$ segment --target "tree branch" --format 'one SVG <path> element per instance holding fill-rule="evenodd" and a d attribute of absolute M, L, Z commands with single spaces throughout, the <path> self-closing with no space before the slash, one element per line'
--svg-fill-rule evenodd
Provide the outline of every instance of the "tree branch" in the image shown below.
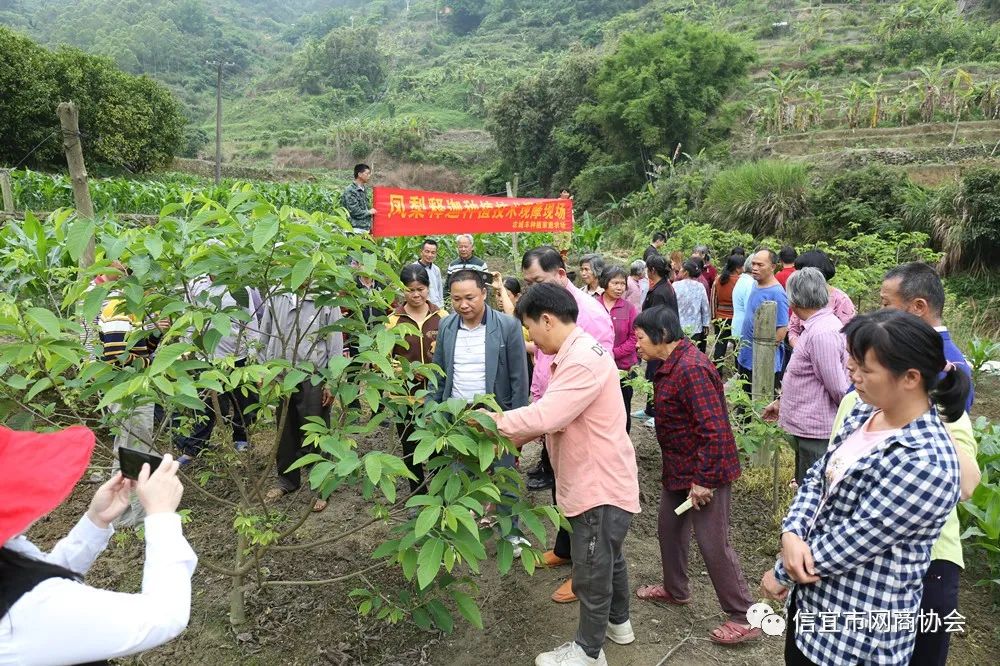
<path fill-rule="evenodd" d="M 387 567 L 390 563 L 383 561 L 361 570 L 340 576 L 332 578 L 320 580 L 300 581 L 264 581 L 263 587 L 290 586 L 315 586 L 335 583 L 350 579 L 378 569 Z"/>

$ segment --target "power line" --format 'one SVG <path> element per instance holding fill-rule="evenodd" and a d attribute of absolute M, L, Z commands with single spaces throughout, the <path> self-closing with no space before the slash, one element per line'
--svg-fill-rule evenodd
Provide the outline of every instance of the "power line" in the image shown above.
<path fill-rule="evenodd" d="M 16 164 L 11 168 L 16 169 L 22 165 L 26 160 L 44 144 L 61 132 L 57 130 L 51 133 L 45 137 L 37 144 Z"/>

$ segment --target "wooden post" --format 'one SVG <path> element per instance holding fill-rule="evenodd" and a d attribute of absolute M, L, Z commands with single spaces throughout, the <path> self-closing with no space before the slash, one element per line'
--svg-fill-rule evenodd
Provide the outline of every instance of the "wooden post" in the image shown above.
<path fill-rule="evenodd" d="M 776 302 L 771 301 L 760 304 L 754 315 L 753 365 L 752 372 L 752 400 L 756 403 L 763 401 L 768 403 L 773 400 L 774 392 L 776 342 L 775 338 L 776 324 Z M 762 443 L 753 457 L 752 464 L 756 466 L 770 465 L 773 452 L 768 443 Z"/>
<path fill-rule="evenodd" d="M 0 194 L 2 194 L 3 212 L 7 213 L 11 213 L 15 212 L 12 187 L 9 170 L 5 169 L 0 169 Z"/>
<path fill-rule="evenodd" d="M 72 102 L 63 102 L 58 105 L 57 112 L 61 125 L 63 137 L 63 143 L 69 169 L 73 191 L 75 207 L 79 216 L 85 219 L 92 219 L 96 217 L 88 186 L 88 177 L 85 166 L 79 129 L 79 114 L 76 105 Z M 94 264 L 95 252 L 95 242 L 92 235 L 79 261 L 79 265 L 82 270 Z"/>
<path fill-rule="evenodd" d="M 512 184 L 509 180 L 506 184 L 507 188 L 507 198 L 516 198 L 518 194 L 519 178 L 519 174 L 515 172 Z M 518 233 L 515 231 L 512 235 L 512 252 L 515 259 L 519 259 L 518 240 Z"/>

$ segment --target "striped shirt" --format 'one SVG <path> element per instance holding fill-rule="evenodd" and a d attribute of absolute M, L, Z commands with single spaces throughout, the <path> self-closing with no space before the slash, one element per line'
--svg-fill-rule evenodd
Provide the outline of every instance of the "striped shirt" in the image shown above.
<path fill-rule="evenodd" d="M 783 378 L 779 421 L 779 425 L 787 432 L 798 437 L 814 439 L 829 439 L 841 400 L 851 385 L 846 369 L 847 355 L 845 338 L 841 332 L 842 324 L 830 308 L 823 308 L 804 322 L 804 326 Z"/>
<path fill-rule="evenodd" d="M 125 312 L 125 300 L 119 292 L 112 292 L 104 302 L 95 323 L 99 340 L 102 346 L 101 360 L 123 367 L 132 365 L 137 359 L 143 367 L 149 366 L 158 338 L 152 333 L 141 336 L 132 336 L 133 332 L 144 329 L 151 332 L 155 325 L 143 326 L 135 316 Z"/>

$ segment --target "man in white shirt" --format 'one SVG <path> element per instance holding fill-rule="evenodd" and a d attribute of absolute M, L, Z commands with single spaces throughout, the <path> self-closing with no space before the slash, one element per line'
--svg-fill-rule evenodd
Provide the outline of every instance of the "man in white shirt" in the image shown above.
<path fill-rule="evenodd" d="M 427 237 L 423 243 L 418 263 L 426 269 L 430 280 L 429 297 L 431 303 L 439 307 L 445 306 L 444 300 L 442 275 L 440 269 L 434 263 L 437 257 L 438 249 L 438 244 L 436 240 Z"/>

